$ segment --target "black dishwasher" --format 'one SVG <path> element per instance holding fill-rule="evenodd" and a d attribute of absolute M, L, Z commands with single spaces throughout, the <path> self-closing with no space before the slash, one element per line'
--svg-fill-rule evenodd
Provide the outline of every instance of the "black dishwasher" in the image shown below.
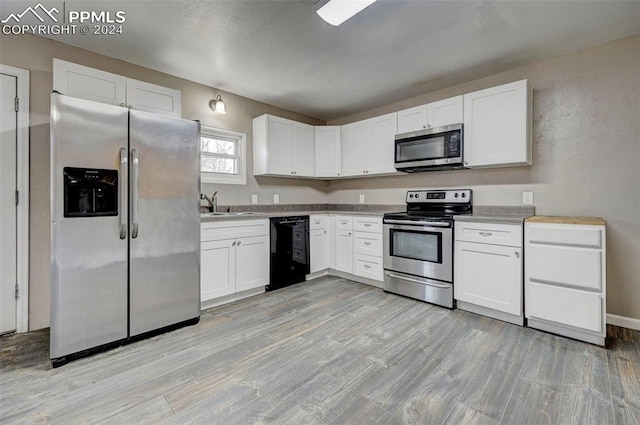
<path fill-rule="evenodd" d="M 309 232 L 309 216 L 277 217 L 270 219 L 270 282 L 266 287 L 266 291 L 271 291 L 304 281 L 306 275 L 310 273 Z"/>

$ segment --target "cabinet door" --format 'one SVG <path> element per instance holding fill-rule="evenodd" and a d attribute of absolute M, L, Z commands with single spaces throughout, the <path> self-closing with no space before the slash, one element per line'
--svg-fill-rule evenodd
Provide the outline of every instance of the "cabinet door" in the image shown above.
<path fill-rule="evenodd" d="M 236 252 L 235 260 L 236 292 L 240 292 L 250 289 L 266 286 L 269 280 L 269 236 L 241 238 L 237 239 L 235 248 Z"/>
<path fill-rule="evenodd" d="M 431 103 L 427 105 L 427 113 L 428 123 L 427 127 L 432 128 L 455 124 L 463 123 L 463 95 L 458 96 Z"/>
<path fill-rule="evenodd" d="M 335 237 L 336 235 L 335 220 L 335 216 L 329 216 L 327 220 L 327 224 L 326 228 L 328 237 L 327 242 L 327 256 L 328 268 L 332 268 L 335 269 L 336 247 L 336 241 Z"/>
<path fill-rule="evenodd" d="M 315 134 L 313 126 L 301 123 L 294 122 L 292 125 L 292 168 L 294 175 L 311 177 L 315 176 Z"/>
<path fill-rule="evenodd" d="M 427 114 L 427 105 L 422 105 L 410 108 L 398 112 L 397 132 L 402 133 L 411 132 L 427 128 L 428 119 Z"/>
<path fill-rule="evenodd" d="M 127 105 L 134 109 L 153 113 L 181 118 L 181 92 L 173 89 L 131 79 L 126 80 Z"/>
<path fill-rule="evenodd" d="M 315 129 L 315 177 L 339 177 L 341 174 L 341 130 L 340 126 L 317 126 Z"/>
<path fill-rule="evenodd" d="M 235 293 L 236 268 L 235 267 L 235 248 L 233 245 L 234 240 L 221 240 L 219 241 L 202 242 L 201 247 L 201 258 L 200 262 L 201 272 L 200 278 L 201 294 L 201 302 Z"/>
<path fill-rule="evenodd" d="M 360 155 L 367 156 L 366 174 L 382 174 L 395 173 L 394 161 L 395 135 L 397 132 L 397 113 L 392 113 L 370 119 L 366 121 L 366 136 L 364 150 Z"/>
<path fill-rule="evenodd" d="M 292 175 L 292 147 L 291 142 L 292 138 L 291 134 L 292 122 L 288 120 L 272 116 L 267 116 L 267 159 L 268 163 L 267 170 L 267 174 L 278 175 Z"/>
<path fill-rule="evenodd" d="M 343 272 L 352 273 L 353 269 L 353 244 L 352 231 L 346 230 L 336 230 L 336 234 L 335 239 L 336 239 L 335 258 L 335 269 Z"/>
<path fill-rule="evenodd" d="M 53 59 L 53 89 L 65 95 L 76 97 L 109 104 L 126 106 L 126 78 L 118 75 L 91 68 L 57 59 Z"/>
<path fill-rule="evenodd" d="M 341 133 L 341 161 L 342 175 L 347 176 L 364 175 L 366 170 L 367 156 L 365 142 L 365 126 L 364 121 L 358 122 L 342 126 Z"/>
<path fill-rule="evenodd" d="M 324 270 L 328 268 L 328 260 L 327 256 L 328 252 L 328 237 L 327 230 L 324 229 L 310 230 L 310 272 L 313 273 Z"/>
<path fill-rule="evenodd" d="M 455 245 L 455 266 L 454 293 L 455 299 L 511 314 L 522 315 L 522 271 L 521 248 L 510 247 L 457 241 Z"/>
<path fill-rule="evenodd" d="M 531 165 L 531 117 L 529 88 L 526 80 L 516 82 L 464 95 L 464 154 L 465 164 L 469 167 L 480 167 L 518 165 Z"/>

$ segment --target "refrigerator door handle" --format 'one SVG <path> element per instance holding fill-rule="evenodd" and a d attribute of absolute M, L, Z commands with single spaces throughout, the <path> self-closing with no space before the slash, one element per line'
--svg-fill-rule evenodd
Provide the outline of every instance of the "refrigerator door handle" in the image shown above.
<path fill-rule="evenodd" d="M 126 218 L 126 195 L 128 179 L 127 165 L 128 161 L 127 149 L 124 147 L 120 147 L 120 171 L 119 194 L 119 207 L 120 229 L 120 239 L 125 239 L 127 236 L 127 228 L 128 226 Z"/>
<path fill-rule="evenodd" d="M 138 190 L 139 168 L 139 157 L 137 149 L 133 148 L 131 151 L 132 173 L 131 190 L 131 220 L 132 224 L 131 237 L 136 239 L 138 235 Z"/>

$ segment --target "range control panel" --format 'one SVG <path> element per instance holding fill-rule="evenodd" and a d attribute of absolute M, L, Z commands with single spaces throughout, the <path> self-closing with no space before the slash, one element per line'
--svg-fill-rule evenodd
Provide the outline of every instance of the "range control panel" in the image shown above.
<path fill-rule="evenodd" d="M 407 192 L 406 203 L 470 203 L 472 191 L 469 189 L 460 189 L 456 190 L 416 190 Z"/>

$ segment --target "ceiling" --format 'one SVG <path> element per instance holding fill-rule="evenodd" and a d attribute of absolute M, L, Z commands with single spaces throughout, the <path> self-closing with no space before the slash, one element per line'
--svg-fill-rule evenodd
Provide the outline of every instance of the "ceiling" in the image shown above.
<path fill-rule="evenodd" d="M 58 35 L 49 38 L 324 120 L 334 119 L 533 62 L 570 53 L 640 32 L 640 1 L 633 1 L 455 0 L 380 0 L 337 28 L 327 24 L 314 11 L 315 0 L 277 0 L 139 1 L 48 1 L 44 5 L 59 4 L 69 10 L 125 11 L 124 35 Z M 10 12 L 19 12 L 35 2 L 3 0 L 0 10 L 3 19 Z"/>

